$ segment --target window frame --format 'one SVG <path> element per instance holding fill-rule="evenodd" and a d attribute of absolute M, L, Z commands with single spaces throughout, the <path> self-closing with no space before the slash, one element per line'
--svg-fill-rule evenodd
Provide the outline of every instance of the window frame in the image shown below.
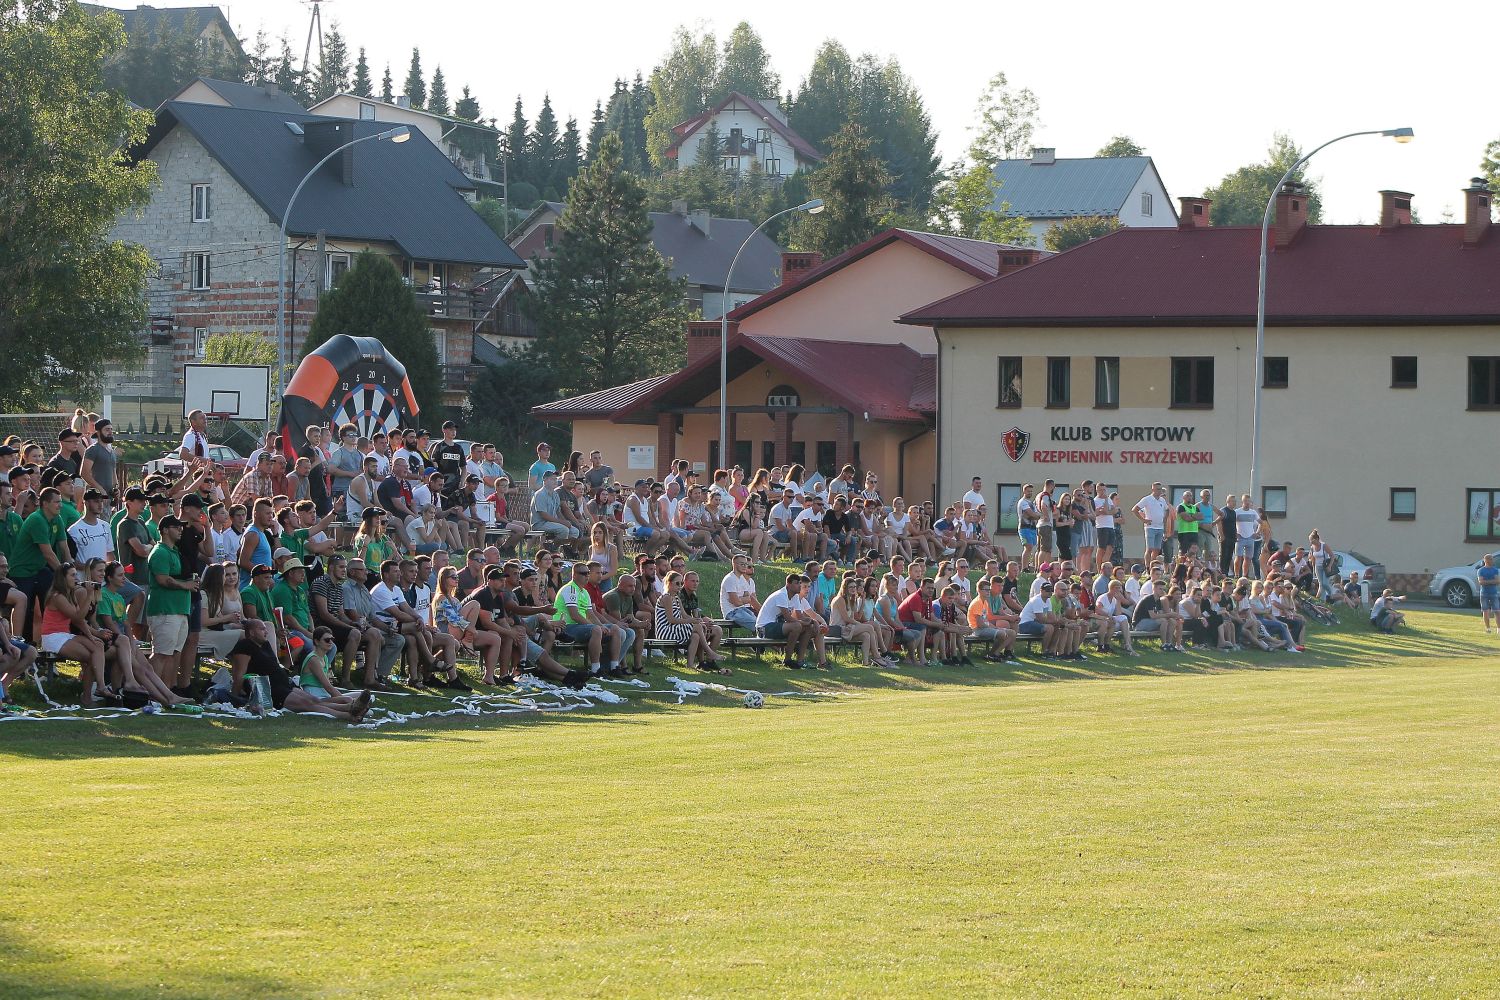
<path fill-rule="evenodd" d="M 1118 409 L 1120 405 L 1120 358 L 1116 356 L 1095 356 L 1095 394 L 1094 409 Z M 1113 362 L 1113 400 L 1107 400 L 1101 401 L 1100 391 L 1101 383 L 1101 373 Z"/>
<path fill-rule="evenodd" d="M 194 224 L 212 222 L 212 183 L 191 183 L 190 188 L 190 222 Z M 200 194 L 202 195 L 200 212 Z"/>
<path fill-rule="evenodd" d="M 1020 409 L 1023 405 L 1023 390 L 1024 386 L 1023 367 L 1023 359 L 1019 356 L 997 356 L 997 409 Z M 1006 367 L 1008 362 L 1014 363 L 1015 379 L 1010 381 L 1006 377 Z M 1013 401 L 1007 402 L 1007 384 L 1017 385 Z"/>
<path fill-rule="evenodd" d="M 192 291 L 210 290 L 212 286 L 212 253 L 208 251 L 190 251 L 188 255 L 189 259 L 189 283 Z"/>
<path fill-rule="evenodd" d="M 1047 393 L 1045 409 L 1071 409 L 1071 356 L 1049 356 L 1046 360 L 1046 389 Z M 1060 402 L 1054 400 L 1054 365 L 1060 365 L 1063 373 L 1061 384 L 1062 390 L 1062 397 Z"/>
<path fill-rule="evenodd" d="M 1212 356 L 1174 356 L 1170 358 L 1169 381 L 1170 404 L 1169 409 L 1213 410 L 1214 406 L 1216 371 L 1216 359 Z M 1179 363 L 1192 363 L 1189 385 L 1191 390 L 1188 395 L 1193 401 L 1183 402 L 1178 400 L 1176 370 Z M 1207 402 L 1197 401 L 1199 385 L 1200 365 L 1205 362 L 1209 365 L 1208 394 L 1209 398 Z"/>
<path fill-rule="evenodd" d="M 1259 507 L 1268 519 L 1286 519 L 1289 505 L 1289 489 L 1285 486 L 1263 486 L 1261 488 L 1261 495 Z M 1280 491 L 1282 501 L 1280 510 L 1273 510 L 1268 499 L 1273 491 Z"/>
<path fill-rule="evenodd" d="M 1497 529 L 1494 517 L 1494 511 L 1500 498 L 1500 486 L 1478 488 L 1472 487 L 1465 489 L 1466 500 L 1465 511 L 1465 541 L 1469 542 L 1490 543 L 1500 539 L 1500 529 Z M 1474 534 L 1471 530 L 1473 526 L 1474 498 L 1475 493 L 1484 495 L 1486 500 L 1485 520 L 1489 529 L 1487 534 Z"/>
<path fill-rule="evenodd" d="M 1418 387 L 1419 363 L 1418 356 L 1391 356 L 1391 376 L 1390 387 L 1401 389 Z M 1413 375 L 1409 381 L 1398 379 L 1396 366 L 1398 362 L 1410 361 L 1413 369 Z"/>
<path fill-rule="evenodd" d="M 1019 524 L 1016 506 L 1021 496 L 1023 483 L 996 483 L 997 511 L 996 534 L 1019 536 Z"/>
<path fill-rule="evenodd" d="M 1140 204 L 1141 210 L 1141 215 L 1145 217 L 1151 217 L 1153 213 L 1154 203 L 1152 192 L 1146 191 L 1141 192 L 1141 200 Z"/>
<path fill-rule="evenodd" d="M 209 331 L 207 327 L 193 327 L 194 337 L 194 356 L 200 360 L 206 355 L 206 342 L 209 336 Z"/>
<path fill-rule="evenodd" d="M 1500 356 L 1468 356 L 1467 379 L 1468 411 L 1493 411 L 1500 410 Z M 1475 403 L 1474 384 L 1475 366 L 1482 363 L 1488 366 L 1489 402 Z"/>
<path fill-rule="evenodd" d="M 1285 356 L 1267 356 L 1263 358 L 1262 387 L 1281 389 L 1289 388 L 1289 358 Z M 1272 361 L 1281 363 L 1283 370 L 1279 381 L 1272 381 L 1271 374 L 1271 365 Z"/>
<path fill-rule="evenodd" d="M 325 290 L 335 288 L 336 279 L 334 272 L 335 263 L 342 263 L 343 269 L 340 273 L 339 278 L 352 267 L 352 254 L 340 251 L 326 251 L 325 256 Z"/>
<path fill-rule="evenodd" d="M 1416 521 L 1416 499 L 1417 491 L 1415 487 L 1391 487 L 1389 491 L 1390 497 L 1389 520 L 1396 521 Z M 1398 512 L 1396 502 L 1398 494 L 1403 495 L 1409 494 L 1411 499 L 1410 512 Z"/>

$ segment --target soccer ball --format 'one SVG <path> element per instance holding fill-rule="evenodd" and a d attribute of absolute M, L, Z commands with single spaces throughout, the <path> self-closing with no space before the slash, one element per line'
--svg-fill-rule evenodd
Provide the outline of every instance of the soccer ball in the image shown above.
<path fill-rule="evenodd" d="M 747 708 L 758 709 L 763 707 L 765 703 L 764 695 L 757 691 L 748 691 L 743 698 L 743 706 Z"/>

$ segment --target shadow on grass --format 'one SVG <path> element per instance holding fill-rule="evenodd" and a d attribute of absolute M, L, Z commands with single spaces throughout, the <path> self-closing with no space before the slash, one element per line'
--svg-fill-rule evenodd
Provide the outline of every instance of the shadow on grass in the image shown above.
<path fill-rule="evenodd" d="M 1436 657 L 1461 658 L 1494 654 L 1494 648 L 1460 635 L 1417 629 L 1389 637 L 1369 629 L 1361 616 L 1351 616 L 1334 627 L 1309 626 L 1307 653 L 1245 651 L 1234 653 L 1200 650 L 1164 655 L 1153 642 L 1137 657 L 1093 655 L 1086 661 L 1054 661 L 1023 653 L 1021 666 L 980 663 L 969 667 L 934 666 L 891 669 L 858 667 L 849 652 L 839 652 L 828 671 L 788 672 L 774 656 L 759 658 L 749 652 L 725 661 L 736 669 L 728 678 L 702 673 L 673 660 L 650 661 L 649 691 L 624 686 L 608 685 L 627 700 L 620 704 L 599 703 L 566 711 L 431 717 L 365 731 L 317 717 L 289 716 L 268 720 L 134 716 L 100 720 L 13 722 L 0 725 L 0 751 L 40 759 L 64 760 L 258 752 L 348 740 L 370 741 L 460 739 L 477 729 L 502 725 L 553 726 L 644 724 L 653 716 L 740 705 L 739 694 L 708 691 L 680 703 L 664 679 L 669 676 L 767 693 L 792 692 L 844 695 L 883 691 L 916 691 L 1003 686 L 1022 683 L 1217 674 L 1239 670 L 1354 669 Z M 378 696 L 377 705 L 405 714 L 455 708 L 448 699 L 416 694 L 405 697 Z M 70 677 L 58 679 L 54 697 L 64 701 L 77 695 L 77 682 Z M 768 706 L 787 709 L 804 699 L 770 699 Z M 514 695 L 496 703 L 516 702 Z"/>
<path fill-rule="evenodd" d="M 227 997 L 254 997 L 260 1000 L 306 996 L 306 990 L 267 978 L 205 969 L 173 974 L 154 967 L 131 972 L 101 969 L 93 962 L 32 941 L 24 940 L 10 928 L 0 924 L 0 952 L 5 958 L 0 964 L 0 996 L 36 1000 L 59 997 L 65 1000 L 139 1000 L 168 996 L 182 1000 L 216 1000 Z M 132 976 L 137 981 L 128 983 L 107 981 Z"/>

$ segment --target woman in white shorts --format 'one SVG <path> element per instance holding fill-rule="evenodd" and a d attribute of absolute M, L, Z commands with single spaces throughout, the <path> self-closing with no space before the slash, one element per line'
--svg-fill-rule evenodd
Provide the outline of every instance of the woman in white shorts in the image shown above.
<path fill-rule="evenodd" d="M 95 637 L 87 619 L 87 603 L 82 597 L 76 568 L 68 564 L 56 572 L 46 597 L 41 625 L 40 649 L 47 653 L 56 654 L 60 659 L 76 661 L 81 666 L 80 679 L 82 686 L 81 705 L 93 708 L 97 703 L 95 696 L 95 683 L 103 697 L 112 699 L 116 694 L 107 686 L 104 643 Z"/>

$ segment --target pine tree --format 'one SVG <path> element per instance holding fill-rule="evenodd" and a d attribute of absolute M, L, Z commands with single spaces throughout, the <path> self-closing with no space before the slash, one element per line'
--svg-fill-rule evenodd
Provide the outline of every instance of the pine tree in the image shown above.
<path fill-rule="evenodd" d="M 509 182 L 513 185 L 519 183 L 532 183 L 530 165 L 528 129 L 521 96 L 517 96 L 512 121 L 506 131 L 504 137 L 504 149 L 509 161 Z"/>
<path fill-rule="evenodd" d="M 440 64 L 435 69 L 427 97 L 426 110 L 438 115 L 449 115 L 451 110 L 447 93 L 445 80 Z"/>
<path fill-rule="evenodd" d="M 281 40 L 281 54 L 275 71 L 274 82 L 279 89 L 305 106 L 312 103 L 312 96 L 305 74 L 297 68 L 289 39 L 284 35 Z"/>
<path fill-rule="evenodd" d="M 874 152 L 870 136 L 859 123 L 851 122 L 834 136 L 826 162 L 809 178 L 810 193 L 824 202 L 824 211 L 817 215 L 800 215 L 788 227 L 789 238 L 801 248 L 822 252 L 825 257 L 832 257 L 874 236 L 885 227 L 883 219 L 892 206 L 887 190 L 891 178 L 880 158 Z"/>
<path fill-rule="evenodd" d="M 596 100 L 596 107 L 591 118 L 591 124 L 587 142 L 586 163 L 591 163 L 595 160 L 603 138 L 606 133 L 606 117 L 602 102 Z"/>
<path fill-rule="evenodd" d="M 419 406 L 435 408 L 441 405 L 441 382 L 436 351 L 425 314 L 393 263 L 385 255 L 367 251 L 358 254 L 336 286 L 322 297 L 304 345 L 303 358 L 338 333 L 376 338 L 404 365 Z"/>
<path fill-rule="evenodd" d="M 582 164 L 582 155 L 581 136 L 576 118 L 570 117 L 566 123 L 562 139 L 558 175 L 555 181 L 561 196 L 565 198 L 569 180 L 576 176 Z"/>
<path fill-rule="evenodd" d="M 462 88 L 462 96 L 456 103 L 454 109 L 454 116 L 472 122 L 476 122 L 480 119 L 481 109 L 479 102 L 471 94 L 470 89 L 467 85 Z"/>
<path fill-rule="evenodd" d="M 422 73 L 419 50 L 414 47 L 408 74 L 405 83 L 405 94 L 413 108 L 425 108 L 427 95 L 425 82 Z"/>
<path fill-rule="evenodd" d="M 558 200 L 561 193 L 556 179 L 561 167 L 559 161 L 561 152 L 557 121 L 550 102 L 550 95 L 544 94 L 544 102 L 533 127 L 528 144 L 530 174 L 527 179 L 536 186 L 544 200 Z"/>
<path fill-rule="evenodd" d="M 382 80 L 381 100 L 387 103 L 394 103 L 393 79 L 389 63 L 386 64 Z"/>
<path fill-rule="evenodd" d="M 357 96 L 368 98 L 373 98 L 372 80 L 365 50 L 362 46 L 359 51 L 354 73 L 352 92 Z"/>
<path fill-rule="evenodd" d="M 671 278 L 669 266 L 652 244 L 644 184 L 622 168 L 620 137 L 608 134 L 601 142 L 596 159 L 573 183 L 567 208 L 559 220 L 553 257 L 536 262 L 535 294 L 523 300 L 525 309 L 538 325 L 537 351 L 564 383 L 560 388 L 568 394 L 592 391 L 676 369 L 683 363 L 684 324 L 689 315 L 684 280 Z"/>
<path fill-rule="evenodd" d="M 349 89 L 349 72 L 347 44 L 339 29 L 338 22 L 333 22 L 325 38 L 318 66 L 316 83 L 313 90 L 315 99 L 322 100 Z"/>
<path fill-rule="evenodd" d="M 627 165 L 632 158 L 636 165 L 632 168 L 639 174 L 646 174 L 652 165 L 648 153 L 648 142 L 645 124 L 646 119 L 654 110 L 655 100 L 641 73 L 637 71 L 631 91 L 632 114 L 631 119 L 631 130 L 628 136 L 622 134 L 622 141 L 626 143 Z"/>

